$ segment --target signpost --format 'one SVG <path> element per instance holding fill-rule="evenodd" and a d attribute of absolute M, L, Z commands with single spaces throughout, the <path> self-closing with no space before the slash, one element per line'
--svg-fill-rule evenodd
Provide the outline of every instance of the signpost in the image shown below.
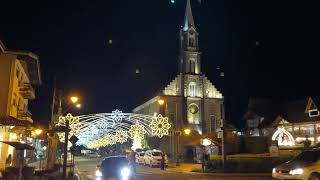
<path fill-rule="evenodd" d="M 74 136 L 71 136 L 69 140 L 72 144 L 71 153 L 72 157 L 71 155 L 72 161 L 72 172 L 74 175 L 74 148 L 77 141 L 79 140 L 77 136 L 73 135 Z"/>

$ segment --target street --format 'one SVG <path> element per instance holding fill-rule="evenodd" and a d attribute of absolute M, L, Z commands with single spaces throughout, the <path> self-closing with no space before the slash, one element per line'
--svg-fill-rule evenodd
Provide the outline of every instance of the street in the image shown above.
<path fill-rule="evenodd" d="M 177 180 L 213 180 L 211 179 L 218 180 L 235 180 L 233 179 L 242 180 L 271 180 L 271 177 L 262 176 L 246 174 L 237 175 L 239 174 L 232 175 L 228 174 L 222 175 L 224 174 L 214 175 L 192 174 L 177 172 L 170 172 L 170 170 L 162 171 L 158 168 L 153 168 L 141 166 L 137 166 L 137 173 L 134 178 L 136 180 L 150 180 L 148 179 L 157 180 L 168 180 L 172 179 Z M 75 170 L 77 174 L 81 177 L 81 180 L 91 180 L 95 178 L 95 169 L 97 165 L 101 163 L 102 159 L 100 158 L 89 158 L 81 156 L 75 158 Z"/>

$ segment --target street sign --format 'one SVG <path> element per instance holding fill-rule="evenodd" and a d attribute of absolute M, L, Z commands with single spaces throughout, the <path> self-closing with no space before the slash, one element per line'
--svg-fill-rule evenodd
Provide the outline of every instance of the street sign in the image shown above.
<path fill-rule="evenodd" d="M 77 136 L 73 135 L 74 136 L 70 137 L 69 141 L 74 145 L 79 139 L 78 140 Z"/>

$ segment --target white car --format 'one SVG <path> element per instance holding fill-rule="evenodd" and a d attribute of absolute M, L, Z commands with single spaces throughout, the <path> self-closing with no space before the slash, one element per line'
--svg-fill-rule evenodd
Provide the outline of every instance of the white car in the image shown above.
<path fill-rule="evenodd" d="M 273 168 L 272 173 L 272 177 L 275 179 L 283 180 L 287 179 L 294 180 L 320 180 L 320 150 L 309 150 L 303 152 L 291 160 L 287 162 Z"/>
<path fill-rule="evenodd" d="M 90 158 L 97 158 L 101 157 L 98 153 L 94 152 L 91 152 L 86 155 Z"/>
<path fill-rule="evenodd" d="M 148 152 L 147 150 L 144 156 L 144 165 L 149 165 L 151 167 L 155 166 L 159 166 L 161 162 L 162 157 L 161 156 L 162 152 L 159 150 L 149 150 Z M 168 159 L 166 155 L 165 157 L 165 164 L 169 163 L 168 162 Z"/>
<path fill-rule="evenodd" d="M 136 158 L 136 163 L 139 164 L 144 164 L 144 157 L 145 153 L 143 152 L 138 152 L 137 151 L 136 156 L 135 160 Z"/>

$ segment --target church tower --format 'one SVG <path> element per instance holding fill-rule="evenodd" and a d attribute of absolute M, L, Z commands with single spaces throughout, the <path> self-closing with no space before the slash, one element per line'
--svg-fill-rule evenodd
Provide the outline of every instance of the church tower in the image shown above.
<path fill-rule="evenodd" d="M 180 73 L 185 74 L 201 74 L 201 65 L 199 48 L 198 37 L 198 33 L 195 26 L 191 7 L 190 0 L 187 0 L 187 3 L 185 12 L 184 23 L 180 32 Z"/>

